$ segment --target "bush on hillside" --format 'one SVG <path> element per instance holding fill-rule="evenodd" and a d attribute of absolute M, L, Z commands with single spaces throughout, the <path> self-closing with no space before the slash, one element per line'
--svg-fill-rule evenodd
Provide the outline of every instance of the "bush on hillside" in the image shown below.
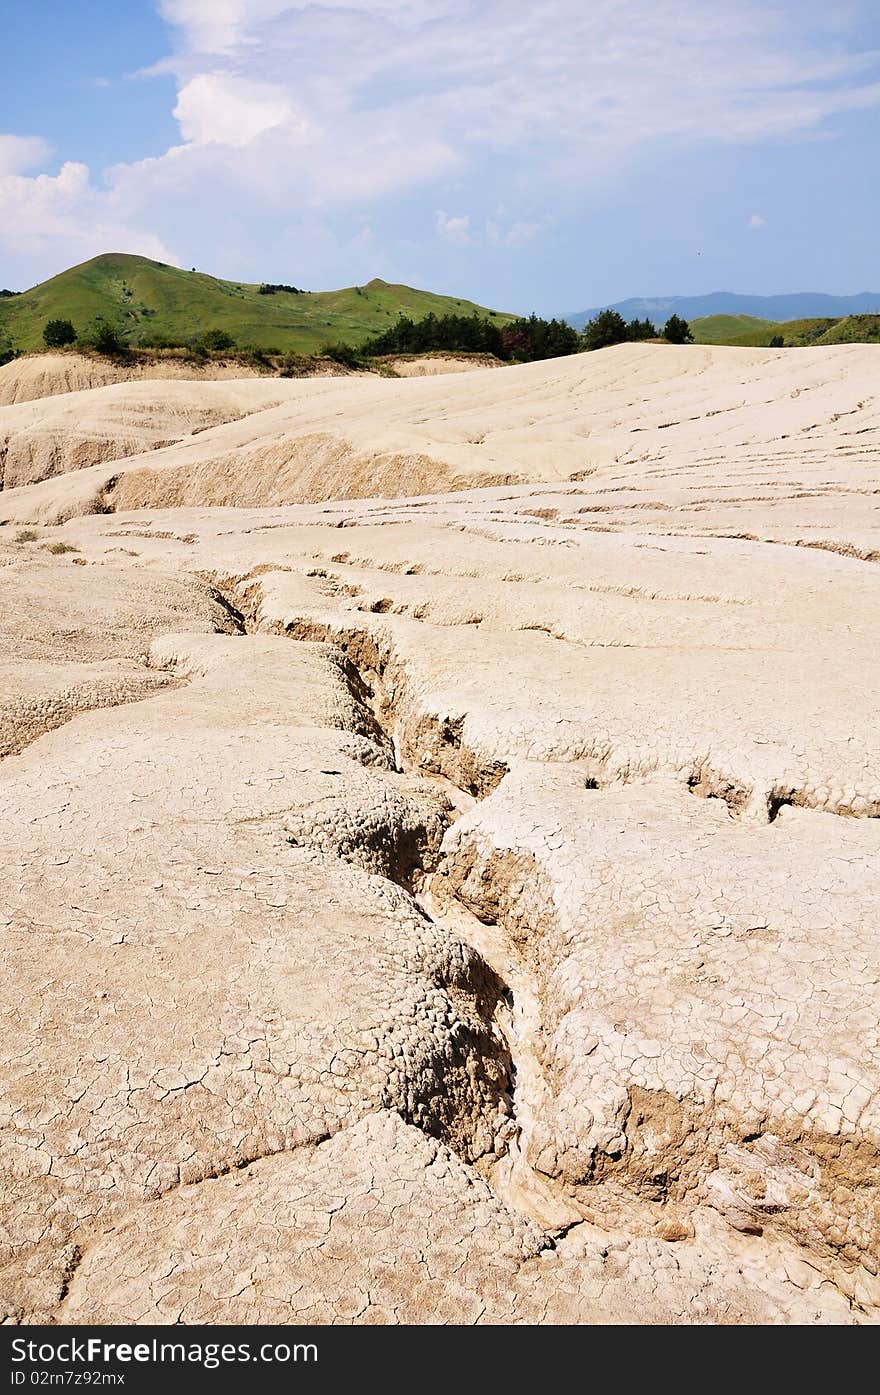
<path fill-rule="evenodd" d="M 279 367 L 279 376 L 285 378 L 305 376 L 313 369 L 314 361 L 307 356 L 294 353 L 287 353 L 283 357 Z"/>
<path fill-rule="evenodd" d="M 780 348 L 784 347 L 784 340 L 783 336 L 777 335 L 772 337 L 769 343 L 769 347 L 774 348 Z"/>
<path fill-rule="evenodd" d="M 17 351 L 8 338 L 0 337 L 0 366 L 9 362 L 17 356 Z"/>
<path fill-rule="evenodd" d="M 75 342 L 77 338 L 77 332 L 70 320 L 64 319 L 52 319 L 46 323 L 43 332 L 43 340 L 48 348 L 59 348 L 67 346 Z"/>
<path fill-rule="evenodd" d="M 343 343 L 328 343 L 322 347 L 320 353 L 322 357 L 327 358 L 343 366 L 355 369 L 361 366 L 362 360 L 362 354 L 350 345 Z"/>
<path fill-rule="evenodd" d="M 128 353 L 128 348 L 119 330 L 112 323 L 102 320 L 97 320 L 81 338 L 81 341 L 98 353 L 108 357 L 122 357 Z"/>
<path fill-rule="evenodd" d="M 212 328 L 200 336 L 196 348 L 203 348 L 209 352 L 225 352 L 235 347 L 235 341 L 229 333 L 220 328 Z"/>

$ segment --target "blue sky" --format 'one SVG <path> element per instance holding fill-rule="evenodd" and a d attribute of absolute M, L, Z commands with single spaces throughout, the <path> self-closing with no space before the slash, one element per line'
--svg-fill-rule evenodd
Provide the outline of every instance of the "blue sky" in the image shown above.
<path fill-rule="evenodd" d="M 551 313 L 638 295 L 734 290 L 750 292 L 879 290 L 880 5 L 870 0 L 523 0 L 125 0 L 35 0 L 4 12 L 4 79 L 0 99 L 0 284 L 20 289 L 103 250 L 128 250 L 237 279 L 283 281 L 314 288 L 360 283 L 377 276 L 464 295 L 500 307 Z"/>

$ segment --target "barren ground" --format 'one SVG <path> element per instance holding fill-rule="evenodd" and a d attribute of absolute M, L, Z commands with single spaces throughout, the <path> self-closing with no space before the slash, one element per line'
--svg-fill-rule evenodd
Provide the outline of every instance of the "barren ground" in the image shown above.
<path fill-rule="evenodd" d="M 880 1312 L 880 731 L 880 416 L 877 348 L 783 351 L 631 346 L 549 363 L 412 379 L 119 383 L 1 407 L 0 821 L 2 1312 L 8 1322 L 875 1322 Z"/>

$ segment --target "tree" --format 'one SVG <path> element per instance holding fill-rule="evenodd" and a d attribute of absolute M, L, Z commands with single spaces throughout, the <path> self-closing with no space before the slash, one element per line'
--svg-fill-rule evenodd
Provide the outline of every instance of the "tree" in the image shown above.
<path fill-rule="evenodd" d="M 580 350 L 580 338 L 576 331 L 564 321 L 554 319 L 547 321 L 533 314 L 528 319 L 520 318 L 505 328 L 501 335 L 506 357 L 527 361 L 543 360 L 572 354 Z"/>
<path fill-rule="evenodd" d="M 492 354 L 500 358 L 510 356 L 505 353 L 501 332 L 497 326 L 475 314 L 469 316 L 449 315 L 440 316 L 430 313 L 417 322 L 401 314 L 394 325 L 362 345 L 360 354 L 371 357 L 395 354 L 415 354 L 434 351 L 460 351 Z"/>
<path fill-rule="evenodd" d="M 77 338 L 77 332 L 71 322 L 66 319 L 53 319 L 46 323 L 43 332 L 43 340 L 48 348 L 60 348 L 74 343 Z"/>
<path fill-rule="evenodd" d="M 627 326 L 627 338 L 629 342 L 641 341 L 655 339 L 657 335 L 657 330 L 651 321 L 647 317 L 643 320 L 635 319 L 631 320 Z"/>
<path fill-rule="evenodd" d="M 667 321 L 664 327 L 663 336 L 668 342 L 675 344 L 693 343 L 693 337 L 688 322 L 674 313 Z"/>
<path fill-rule="evenodd" d="M 627 326 L 619 312 L 607 308 L 585 325 L 583 335 L 583 347 L 590 351 L 626 342 L 629 336 Z"/>
<path fill-rule="evenodd" d="M 769 348 L 780 348 L 784 347 L 784 339 L 782 335 L 777 335 L 772 337 L 769 343 Z"/>

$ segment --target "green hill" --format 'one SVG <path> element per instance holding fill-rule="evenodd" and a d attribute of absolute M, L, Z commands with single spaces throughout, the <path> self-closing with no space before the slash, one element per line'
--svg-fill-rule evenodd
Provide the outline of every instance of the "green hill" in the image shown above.
<path fill-rule="evenodd" d="M 771 338 L 779 332 L 779 327 L 776 322 L 745 315 L 732 315 L 720 314 L 697 319 L 691 322 L 690 326 L 695 342 L 700 343 L 722 345 L 727 344 L 745 346 L 766 346 Z"/>
<path fill-rule="evenodd" d="M 43 349 L 43 328 L 49 319 L 68 319 L 81 336 L 101 320 L 113 324 L 131 346 L 187 345 L 212 328 L 226 331 L 238 346 L 316 354 L 329 341 L 357 345 L 391 325 L 401 313 L 417 319 L 429 314 L 478 314 L 504 324 L 515 318 L 468 302 L 374 279 L 364 286 L 319 292 L 274 288 L 272 294 L 261 293 L 260 285 L 227 281 L 199 272 L 182 270 L 138 256 L 110 253 L 94 258 L 20 294 L 0 297 L 0 338 L 8 338 L 17 350 Z"/>
<path fill-rule="evenodd" d="M 767 348 L 773 339 L 781 339 L 786 347 L 801 347 L 813 345 L 828 345 L 853 342 L 880 342 L 880 314 L 859 314 L 838 318 L 817 318 L 787 321 L 774 321 L 743 315 L 717 315 L 693 320 L 690 326 L 696 343 Z"/>
<path fill-rule="evenodd" d="M 855 342 L 880 342 L 880 315 L 872 314 L 850 315 L 834 322 L 817 342 L 828 344 Z"/>

